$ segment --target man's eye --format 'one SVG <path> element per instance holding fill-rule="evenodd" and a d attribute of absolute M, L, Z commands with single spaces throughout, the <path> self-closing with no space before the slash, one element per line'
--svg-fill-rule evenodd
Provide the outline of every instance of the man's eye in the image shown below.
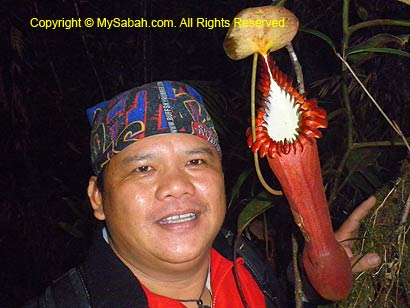
<path fill-rule="evenodd" d="M 135 171 L 142 173 L 147 172 L 152 170 L 152 167 L 148 166 L 143 166 L 136 168 Z"/>
<path fill-rule="evenodd" d="M 192 159 L 194 160 L 190 160 L 188 164 L 191 165 L 200 165 L 204 163 L 204 160 L 200 159 Z"/>

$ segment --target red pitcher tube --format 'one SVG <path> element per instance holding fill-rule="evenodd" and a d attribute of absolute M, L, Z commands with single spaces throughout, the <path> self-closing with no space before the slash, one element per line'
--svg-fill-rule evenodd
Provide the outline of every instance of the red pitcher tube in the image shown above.
<path fill-rule="evenodd" d="M 260 58 L 259 80 L 258 87 L 260 94 L 260 106 L 256 119 L 256 141 L 252 141 L 252 134 L 248 133 L 248 143 L 253 152 L 259 152 L 260 157 L 267 157 L 271 169 L 281 184 L 284 193 L 288 200 L 296 223 L 302 232 L 305 242 L 303 253 L 303 262 L 307 276 L 312 285 L 321 296 L 329 300 L 338 301 L 345 299 L 350 293 L 353 279 L 351 267 L 348 257 L 340 244 L 336 241 L 331 223 L 329 211 L 323 186 L 318 152 L 315 138 L 321 138 L 321 133 L 318 129 L 327 127 L 326 112 L 318 106 L 316 100 L 308 100 L 293 87 L 291 82 L 286 75 L 279 71 L 272 59 L 268 56 Z"/>

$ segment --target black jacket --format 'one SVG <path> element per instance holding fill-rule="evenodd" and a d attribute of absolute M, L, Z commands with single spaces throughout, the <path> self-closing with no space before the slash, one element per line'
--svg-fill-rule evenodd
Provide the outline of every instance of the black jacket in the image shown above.
<path fill-rule="evenodd" d="M 147 308 L 147 300 L 144 292 L 134 275 L 118 258 L 100 234 L 95 237 L 94 244 L 90 249 L 88 256 L 82 264 L 74 268 L 52 283 L 41 296 L 26 304 L 23 308 Z M 263 292 L 266 300 L 266 308 L 287 308 L 288 304 L 286 282 L 281 281 L 264 261 L 264 259 L 246 239 L 241 239 L 242 243 L 239 246 L 239 255 L 244 258 L 245 265 L 253 276 Z M 213 246 L 220 254 L 229 260 L 233 260 L 231 246 L 233 239 L 233 234 L 223 230 L 217 237 Z M 304 307 L 316 307 L 308 305 Z"/>

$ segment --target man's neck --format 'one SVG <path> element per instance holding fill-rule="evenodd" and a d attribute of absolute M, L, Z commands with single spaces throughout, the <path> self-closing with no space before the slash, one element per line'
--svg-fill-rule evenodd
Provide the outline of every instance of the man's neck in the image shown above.
<path fill-rule="evenodd" d="M 137 269 L 131 270 L 141 283 L 153 293 L 175 299 L 199 299 L 204 292 L 203 292 L 206 287 L 206 283 L 209 265 L 209 258 L 206 258 L 203 262 L 198 263 L 189 270 L 186 267 L 184 271 L 175 271 L 170 276 L 170 272 L 166 274 L 162 273 L 151 273 L 150 275 Z"/>
<path fill-rule="evenodd" d="M 163 296 L 175 299 L 200 299 L 202 295 L 204 303 L 210 302 L 211 295 L 206 288 L 206 282 L 209 270 L 210 262 L 210 251 L 197 259 L 183 264 L 168 264 L 165 262 L 162 264 L 156 264 L 152 266 L 132 264 L 118 253 L 113 245 L 110 245 L 115 253 L 121 260 L 132 272 L 137 279 L 151 292 Z M 197 305 L 192 303 L 183 303 L 188 307 L 197 307 Z"/>

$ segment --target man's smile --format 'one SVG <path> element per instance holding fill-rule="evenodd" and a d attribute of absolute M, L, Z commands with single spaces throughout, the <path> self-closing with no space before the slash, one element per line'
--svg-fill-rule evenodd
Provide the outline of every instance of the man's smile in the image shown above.
<path fill-rule="evenodd" d="M 193 213 L 187 213 L 185 214 L 169 216 L 159 221 L 159 224 L 163 225 L 170 224 L 174 224 L 188 222 L 193 220 L 197 218 L 198 216 L 197 214 Z"/>

